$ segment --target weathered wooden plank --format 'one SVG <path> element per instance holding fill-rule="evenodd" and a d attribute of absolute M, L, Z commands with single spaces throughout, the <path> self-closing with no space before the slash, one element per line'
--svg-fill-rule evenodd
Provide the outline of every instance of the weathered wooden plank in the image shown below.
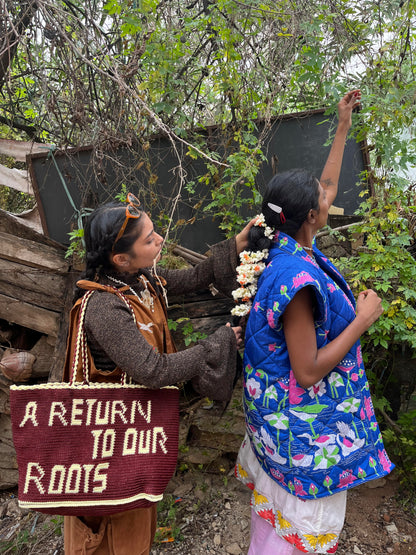
<path fill-rule="evenodd" d="M 45 377 L 49 377 L 50 370 L 53 365 L 55 361 L 54 353 L 56 345 L 56 340 L 52 343 L 48 336 L 42 336 L 39 340 L 31 350 L 30 352 L 36 356 L 36 360 L 34 362 L 32 370 L 32 377 L 36 378 Z"/>
<path fill-rule="evenodd" d="M 29 141 L 20 141 L 12 139 L 0 139 L 0 154 L 1 154 L 15 158 L 16 161 L 26 162 L 26 156 L 30 154 L 34 154 L 40 152 L 45 153 L 46 149 L 51 145 Z"/>
<path fill-rule="evenodd" d="M 209 289 L 189 293 L 185 295 L 178 295 L 174 296 L 172 295 L 168 295 L 169 305 L 184 303 L 182 302 L 189 303 L 203 301 L 210 301 L 216 302 L 223 299 L 230 299 L 220 292 L 214 296 Z"/>
<path fill-rule="evenodd" d="M 0 185 L 7 186 L 19 191 L 29 194 L 33 195 L 33 189 L 29 180 L 27 170 L 21 170 L 14 168 L 9 168 L 1 164 L 0 165 Z"/>
<path fill-rule="evenodd" d="M 0 209 L 0 231 L 14 236 L 23 238 L 43 244 L 52 246 L 64 253 L 65 251 L 65 247 L 59 243 L 47 237 L 42 233 L 37 231 L 30 226 L 26 225 L 26 222 L 22 222 L 25 217 L 20 218 L 10 214 L 5 211 Z"/>
<path fill-rule="evenodd" d="M 0 388 L 0 413 L 9 414 L 10 416 L 10 401 L 9 392 L 4 391 Z"/>
<path fill-rule="evenodd" d="M 28 304 L 43 308 L 47 310 L 51 310 L 58 313 L 63 307 L 63 297 L 59 298 L 52 294 L 48 296 L 47 293 L 36 292 L 25 289 L 6 282 L 0 281 L 0 294 L 10 297 L 16 300 L 24 302 Z M 55 293 L 52 289 L 50 293 Z"/>
<path fill-rule="evenodd" d="M 63 302 L 64 293 L 67 277 L 61 274 L 54 273 L 41 268 L 35 268 L 0 258 L 0 293 L 5 293 L 3 289 L 6 285 L 4 284 L 10 284 L 28 292 L 40 293 L 56 299 L 53 303 Z M 21 299 L 20 295 L 8 295 L 7 295 Z"/>
<path fill-rule="evenodd" d="M 214 315 L 230 314 L 230 310 L 235 304 L 232 299 L 223 298 L 219 299 L 211 298 L 211 299 L 199 301 L 178 303 L 171 305 L 168 311 L 169 318 L 176 319 L 181 317 L 198 318 L 216 316 Z"/>
<path fill-rule="evenodd" d="M 73 290 L 77 277 L 73 274 L 69 274 L 68 281 L 68 285 L 66 289 L 65 305 L 61 312 L 58 327 L 58 334 L 56 340 L 52 363 L 51 366 L 48 381 L 52 382 L 61 381 L 62 379 L 63 367 L 65 359 L 68 331 L 70 310 L 72 306 L 73 294 Z"/>
<path fill-rule="evenodd" d="M 42 244 L 2 232 L 0 232 L 0 257 L 9 260 L 21 263 L 25 265 L 35 267 L 47 269 L 54 272 L 65 273 L 69 271 L 69 262 L 65 259 L 63 251 L 54 247 Z"/>
<path fill-rule="evenodd" d="M 230 324 L 232 319 L 231 315 L 221 315 L 217 316 L 212 316 L 208 317 L 191 319 L 190 321 L 192 324 L 194 331 L 203 332 L 208 334 L 213 332 L 217 330 L 220 326 L 225 325 L 228 321 Z"/>
<path fill-rule="evenodd" d="M 0 294 L 0 318 L 5 320 L 42 333 L 56 337 L 58 333 L 60 314 L 56 312 L 48 310 L 23 302 L 11 297 Z"/>

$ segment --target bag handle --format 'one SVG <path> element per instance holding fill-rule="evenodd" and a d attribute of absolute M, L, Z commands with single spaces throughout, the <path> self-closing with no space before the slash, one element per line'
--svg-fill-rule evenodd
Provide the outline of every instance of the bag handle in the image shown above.
<path fill-rule="evenodd" d="M 85 315 L 87 304 L 92 295 L 95 291 L 90 289 L 82 298 L 80 309 L 77 332 L 76 343 L 73 360 L 69 384 L 72 386 L 76 381 L 77 370 L 80 358 L 81 357 L 82 370 L 83 374 L 83 385 L 89 385 L 90 373 L 88 357 L 87 343 L 87 339 L 84 322 L 85 322 Z M 124 302 L 130 310 L 132 314 L 134 322 L 137 326 L 137 323 L 133 308 L 128 299 L 115 287 L 113 287 L 114 291 Z M 127 374 L 122 371 L 121 380 L 121 384 L 126 386 L 127 378 Z M 132 381 L 130 377 L 130 382 Z"/>

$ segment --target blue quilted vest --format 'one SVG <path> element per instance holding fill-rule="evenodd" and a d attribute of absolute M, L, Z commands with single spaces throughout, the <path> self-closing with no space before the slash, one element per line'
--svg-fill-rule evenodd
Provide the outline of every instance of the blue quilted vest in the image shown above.
<path fill-rule="evenodd" d="M 314 261 L 292 237 L 280 233 L 270 251 L 267 266 L 259 280 L 257 293 L 249 316 L 245 339 L 244 370 L 244 405 L 247 429 L 256 457 L 267 474 L 290 493 L 305 499 L 324 497 L 388 474 L 394 466 L 387 456 L 374 412 L 362 358 L 360 343 L 356 343 L 341 362 L 323 379 L 306 390 L 298 385 L 291 369 L 280 317 L 296 293 L 305 286 L 312 287 L 316 299 L 314 316 L 318 350 L 338 336 L 355 317 L 355 300 L 346 282 L 331 263 L 314 247 Z"/>

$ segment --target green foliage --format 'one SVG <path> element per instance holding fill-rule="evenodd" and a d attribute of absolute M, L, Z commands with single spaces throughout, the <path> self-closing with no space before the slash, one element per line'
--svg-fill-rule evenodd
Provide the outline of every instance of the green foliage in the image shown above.
<path fill-rule="evenodd" d="M 30 539 L 29 531 L 25 529 L 19 531 L 16 537 L 10 540 L 0 540 L 0 553 L 5 555 L 8 554 L 17 553 L 21 552 L 22 548 L 27 545 Z"/>
<path fill-rule="evenodd" d="M 127 189 L 127 185 L 123 183 L 120 190 L 115 196 L 115 200 L 121 202 L 126 202 L 127 200 L 127 196 L 130 191 Z"/>
<path fill-rule="evenodd" d="M 52 517 L 50 521 L 52 524 L 54 528 L 54 534 L 57 536 L 62 536 L 63 532 L 64 518 L 61 514 L 56 516 Z"/>
<path fill-rule="evenodd" d="M 25 211 L 33 208 L 35 204 L 34 200 L 32 196 L 27 194 L 10 188 L 5 186 L 0 186 L 0 209 L 16 214 L 19 214 Z"/>
<path fill-rule="evenodd" d="M 163 249 L 163 254 L 159 264 L 161 266 L 168 269 L 183 269 L 189 267 L 189 265 L 184 258 L 175 255 L 168 250 L 170 249 Z"/>
<path fill-rule="evenodd" d="M 63 516 L 48 517 L 41 523 L 41 517 L 40 513 L 33 512 L 26 515 L 22 524 L 13 535 L 6 540 L 0 538 L 0 554 L 4 555 L 34 553 L 38 553 L 39 545 L 44 545 L 44 542 L 50 539 L 51 535 L 58 536 L 62 536 L 63 530 Z"/>
<path fill-rule="evenodd" d="M 371 170 L 367 176 L 372 186 L 372 197 L 365 200 L 360 210 L 363 222 L 354 229 L 364 237 L 364 246 L 354 258 L 342 262 L 355 291 L 371 286 L 382 296 L 385 312 L 364 337 L 367 365 L 380 409 L 389 407 L 383 398 L 389 385 L 396 379 L 395 354 L 403 345 L 413 352 L 416 340 L 415 265 L 410 252 L 414 238 L 408 228 L 415 202 L 409 170 L 416 166 L 415 99 L 415 2 L 328 0 L 296 3 L 284 0 L 165 2 L 154 0 L 60 0 L 37 3 L 19 39 L 6 77 L 0 74 L 0 123 L 3 136 L 42 140 L 60 147 L 92 145 L 95 156 L 94 172 L 101 178 L 104 161 L 110 163 L 125 187 L 120 194 L 121 201 L 131 185 L 150 195 L 150 208 L 159 207 L 157 198 L 158 168 L 152 167 L 147 154 L 153 133 L 161 133 L 170 140 L 177 165 L 172 186 L 172 205 L 178 191 L 203 189 L 195 203 L 195 217 L 172 226 L 169 208 L 160 213 L 161 229 L 179 233 L 188 229 L 201 210 L 219 221 L 219 226 L 228 236 L 235 233 L 260 199 L 255 180 L 266 153 L 264 147 L 273 117 L 294 112 L 325 107 L 332 113 L 340 96 L 351 87 L 362 89 L 362 110 L 354 117 L 357 140 L 367 139 Z M 0 16 L 0 29 L 8 31 L 20 28 L 21 2 L 8 2 L 8 13 Z M 113 151 L 121 147 L 129 151 L 131 164 L 114 164 Z M 198 160 L 198 175 L 186 174 L 188 159 Z M 78 253 L 81 237 L 74 231 L 70 249 Z M 187 324 L 183 325 L 188 343 L 198 338 Z M 132 176 L 139 167 L 144 173 L 143 183 L 134 183 Z M 265 131 L 257 139 L 255 124 L 262 117 Z M 217 146 L 213 125 L 222 130 L 223 142 Z"/>
<path fill-rule="evenodd" d="M 371 327 L 362 339 L 364 358 L 366 362 L 367 373 L 372 389 L 374 406 L 385 427 L 383 434 L 388 444 L 388 452 L 398 459 L 399 471 L 408 486 L 407 497 L 416 496 L 416 469 L 414 465 L 416 449 L 415 437 L 415 412 L 399 413 L 397 424 L 401 430 L 399 434 L 386 414 L 391 413 L 393 401 L 397 411 L 398 397 L 405 404 L 410 398 L 403 399 L 403 389 L 401 383 L 402 360 L 399 355 L 403 350 L 414 354 L 416 346 L 416 262 L 411 253 L 415 243 L 414 231 L 411 224 L 414 218 L 415 207 L 410 202 L 409 193 L 390 183 L 388 190 L 383 180 L 384 195 L 368 198 L 361 204 L 360 213 L 363 220 L 352 228 L 352 238 L 364 241 L 356 255 L 338 261 L 338 266 L 344 274 L 356 295 L 364 289 L 374 289 L 381 298 L 384 313 Z"/>
<path fill-rule="evenodd" d="M 252 0 L 248 3 L 239 3 L 232 0 L 161 3 L 154 0 L 73 0 L 70 9 L 65 1 L 38 3 L 11 63 L 9 78 L 3 84 L 0 105 L 10 128 L 61 147 L 92 144 L 97 154 L 97 172 L 101 172 L 100 161 L 104 155 L 112 163 L 112 148 L 124 147 L 133 153 L 131 167 L 114 166 L 122 183 L 131 184 L 134 166 L 145 170 L 145 189 L 152 189 L 158 182 L 157 168 L 150 168 L 146 153 L 151 135 L 159 131 L 171 139 L 178 164 L 178 187 L 193 189 L 192 182 L 206 185 L 202 200 L 209 199 L 205 211 L 219 220 L 219 226 L 229 236 L 239 229 L 247 214 L 260 201 L 254 180 L 260 165 L 265 159 L 264 144 L 272 117 L 301 110 L 328 107 L 333 110 L 341 94 L 351 87 L 360 87 L 363 92 L 363 108 L 357 123 L 362 137 L 370 137 L 373 166 L 403 170 L 415 163 L 415 139 L 402 133 L 415 122 L 413 50 L 415 42 L 414 3 L 367 0 L 358 4 L 349 0 L 294 3 L 287 0 Z M 206 132 L 213 124 L 221 126 L 226 137 L 218 155 L 213 155 Z M 10 10 L 2 21 L 5 29 L 14 29 L 21 10 L 19 3 L 11 2 Z M 200 175 L 186 176 L 187 155 L 201 160 Z M 254 137 L 255 121 L 262 117 L 266 124 L 264 134 L 258 139 Z M 160 215 L 164 230 L 170 226 L 170 212 Z"/>
<path fill-rule="evenodd" d="M 416 498 L 416 410 L 400 414 L 395 426 L 388 429 L 383 432 L 383 438 L 385 442 L 386 448 L 392 458 L 396 463 L 400 481 L 403 487 L 403 500 L 405 502 L 413 497 L 413 503 Z M 416 512 L 416 506 L 413 504 L 413 512 Z"/>
<path fill-rule="evenodd" d="M 85 257 L 85 247 L 83 242 L 84 238 L 84 228 L 80 229 L 76 229 L 69 233 L 70 243 L 67 249 L 65 254 L 65 258 L 75 257 L 78 261 L 82 261 Z"/>
<path fill-rule="evenodd" d="M 370 198 L 362 203 L 360 211 L 364 219 L 362 223 L 356 224 L 353 228 L 353 233 L 362 235 L 364 242 L 357 255 L 341 260 L 341 268 L 347 277 L 352 288 L 356 293 L 367 288 L 375 290 L 382 299 L 384 313 L 369 330 L 369 337 L 372 344 L 387 350 L 395 346 L 405 344 L 412 350 L 416 350 L 416 263 L 408 249 L 414 239 L 409 235 L 409 221 L 398 209 L 400 191 L 389 191 L 389 195 L 384 198 Z M 395 198 L 396 202 L 392 203 L 390 198 Z"/>
<path fill-rule="evenodd" d="M 261 197 L 256 188 L 255 180 L 260 164 L 266 160 L 258 141 L 254 134 L 255 128 L 254 122 L 250 122 L 247 130 L 240 129 L 235 131 L 231 139 L 233 143 L 233 151 L 226 159 L 227 166 L 225 169 L 209 164 L 207 173 L 199 178 L 199 182 L 204 184 L 209 188 L 212 200 L 209 204 L 204 207 L 204 211 L 210 213 L 220 220 L 219 228 L 225 231 L 227 237 L 231 237 L 240 231 L 244 223 L 244 216 L 261 201 Z"/>
<path fill-rule="evenodd" d="M 168 543 L 172 541 L 181 541 L 183 538 L 177 522 L 177 515 L 179 506 L 177 498 L 169 494 L 165 494 L 162 501 L 158 502 L 158 526 L 154 541 L 156 543 Z"/>
<path fill-rule="evenodd" d="M 199 340 L 206 338 L 207 336 L 205 333 L 194 330 L 192 323 L 188 317 L 182 317 L 175 320 L 168 319 L 168 326 L 170 330 L 175 331 L 180 331 L 183 337 L 184 344 L 188 347 L 193 343 L 195 343 Z"/>

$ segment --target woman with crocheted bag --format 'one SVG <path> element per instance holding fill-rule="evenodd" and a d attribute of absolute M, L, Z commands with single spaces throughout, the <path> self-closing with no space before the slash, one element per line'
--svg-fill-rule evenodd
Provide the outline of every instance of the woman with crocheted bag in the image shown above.
<path fill-rule="evenodd" d="M 151 219 L 141 208 L 139 200 L 129 192 L 126 203 L 109 203 L 99 207 L 89 216 L 85 226 L 86 268 L 82 280 L 77 282 L 77 300 L 71 313 L 70 336 L 63 379 L 68 382 L 75 344 L 71 339 L 77 326 L 80 300 L 86 291 L 94 291 L 89 298 L 85 313 L 85 327 L 90 368 L 90 382 L 119 382 L 123 373 L 134 382 L 151 389 L 157 389 L 190 380 L 199 393 L 214 400 L 228 401 L 231 397 L 236 369 L 236 352 L 242 341 L 240 327 L 227 324 L 185 351 L 177 352 L 169 332 L 166 311 L 166 292 L 176 295 L 206 288 L 212 283 L 225 294 L 230 293 L 234 283 L 238 254 L 247 246 L 250 223 L 236 237 L 213 246 L 211 256 L 193 268 L 182 270 L 168 270 L 155 266 L 161 255 L 163 239 L 154 229 Z M 65 554 L 85 553 L 99 555 L 148 555 L 156 529 L 156 502 L 144 500 L 140 507 L 105 516 L 83 516 L 81 507 L 79 516 L 64 516 Z M 77 372 L 77 379 L 82 381 L 82 367 Z"/>
<path fill-rule="evenodd" d="M 250 250 L 241 253 L 238 277 L 241 287 L 234 292 L 234 297 L 240 304 L 232 311 L 238 315 L 249 314 L 245 338 L 244 371 L 244 406 L 246 418 L 246 436 L 240 449 L 236 465 L 236 476 L 252 490 L 252 513 L 250 555 L 289 555 L 301 553 L 335 553 L 345 517 L 347 489 L 386 475 L 392 470 L 375 417 L 363 364 L 359 338 L 382 314 L 381 300 L 373 290 L 361 291 L 356 302 L 347 284 L 331 262 L 317 249 L 314 238 L 317 231 L 327 223 L 328 209 L 335 199 L 346 137 L 351 124 L 352 111 L 360 102 L 361 92 L 353 89 L 338 102 L 338 125 L 330 152 L 320 180 L 303 170 L 288 171 L 273 177 L 263 197 L 262 212 L 250 233 Z"/>

